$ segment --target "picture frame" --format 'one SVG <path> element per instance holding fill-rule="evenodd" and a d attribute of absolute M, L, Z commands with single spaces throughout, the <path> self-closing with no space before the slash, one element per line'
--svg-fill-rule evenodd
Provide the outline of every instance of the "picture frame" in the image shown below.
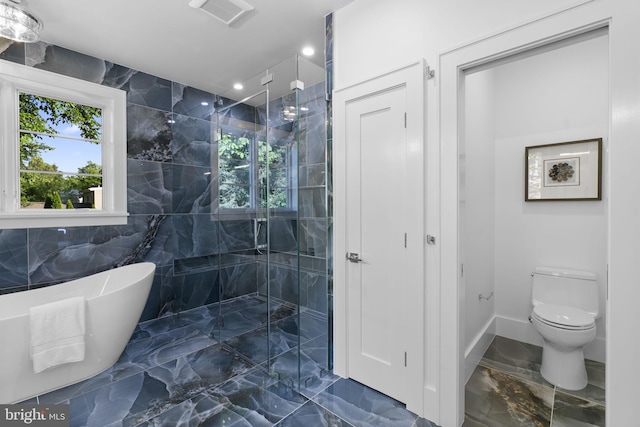
<path fill-rule="evenodd" d="M 601 200 L 602 196 L 602 138 L 596 138 L 585 140 L 573 141 L 525 147 L 525 201 L 572 201 Z"/>

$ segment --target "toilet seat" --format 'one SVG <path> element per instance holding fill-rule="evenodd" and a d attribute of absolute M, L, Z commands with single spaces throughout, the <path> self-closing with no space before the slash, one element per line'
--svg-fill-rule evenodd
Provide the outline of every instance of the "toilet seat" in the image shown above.
<path fill-rule="evenodd" d="M 571 330 L 587 330 L 595 327 L 595 320 L 593 316 L 583 310 L 575 308 L 553 304 L 537 304 L 533 310 L 533 316 L 541 322 L 550 326 L 562 329 Z"/>

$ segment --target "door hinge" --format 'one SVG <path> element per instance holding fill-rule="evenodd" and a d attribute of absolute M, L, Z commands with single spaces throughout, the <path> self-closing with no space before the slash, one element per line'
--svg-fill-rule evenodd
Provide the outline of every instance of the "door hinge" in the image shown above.
<path fill-rule="evenodd" d="M 404 355 L 404 366 L 407 367 L 407 352 L 405 352 Z"/>
<path fill-rule="evenodd" d="M 404 127 L 407 128 L 407 114 L 405 111 L 404 116 Z"/>
<path fill-rule="evenodd" d="M 429 66 L 427 65 L 425 69 L 425 74 L 427 79 L 430 79 L 435 77 L 435 70 L 434 70 Z"/>
<path fill-rule="evenodd" d="M 407 248 L 407 233 L 404 233 L 404 248 Z"/>
<path fill-rule="evenodd" d="M 461 277 L 464 277 L 464 266 L 465 265 L 461 264 Z"/>

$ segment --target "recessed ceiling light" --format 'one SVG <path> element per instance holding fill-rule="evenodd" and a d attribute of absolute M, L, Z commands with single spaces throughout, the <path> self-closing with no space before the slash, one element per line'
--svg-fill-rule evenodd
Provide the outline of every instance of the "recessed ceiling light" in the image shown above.
<path fill-rule="evenodd" d="M 308 56 L 312 56 L 315 52 L 316 51 L 312 48 L 314 47 L 306 46 L 308 47 L 304 47 L 302 50 L 303 55 Z"/>
<path fill-rule="evenodd" d="M 200 103 L 202 104 L 200 105 L 204 106 L 208 106 L 210 104 L 206 101 L 204 101 Z"/>
<path fill-rule="evenodd" d="M 234 89 L 239 90 L 243 89 L 243 85 L 240 83 L 235 83 L 233 86 Z"/>

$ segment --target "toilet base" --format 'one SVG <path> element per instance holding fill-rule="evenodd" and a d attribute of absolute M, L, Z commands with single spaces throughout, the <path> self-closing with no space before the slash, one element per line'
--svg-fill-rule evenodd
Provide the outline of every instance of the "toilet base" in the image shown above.
<path fill-rule="evenodd" d="M 580 390 L 586 387 L 588 383 L 588 379 L 585 365 L 583 347 L 573 348 L 559 348 L 547 341 L 543 345 L 542 363 L 540 371 L 541 375 L 549 382 L 554 385 L 567 390 Z"/>

